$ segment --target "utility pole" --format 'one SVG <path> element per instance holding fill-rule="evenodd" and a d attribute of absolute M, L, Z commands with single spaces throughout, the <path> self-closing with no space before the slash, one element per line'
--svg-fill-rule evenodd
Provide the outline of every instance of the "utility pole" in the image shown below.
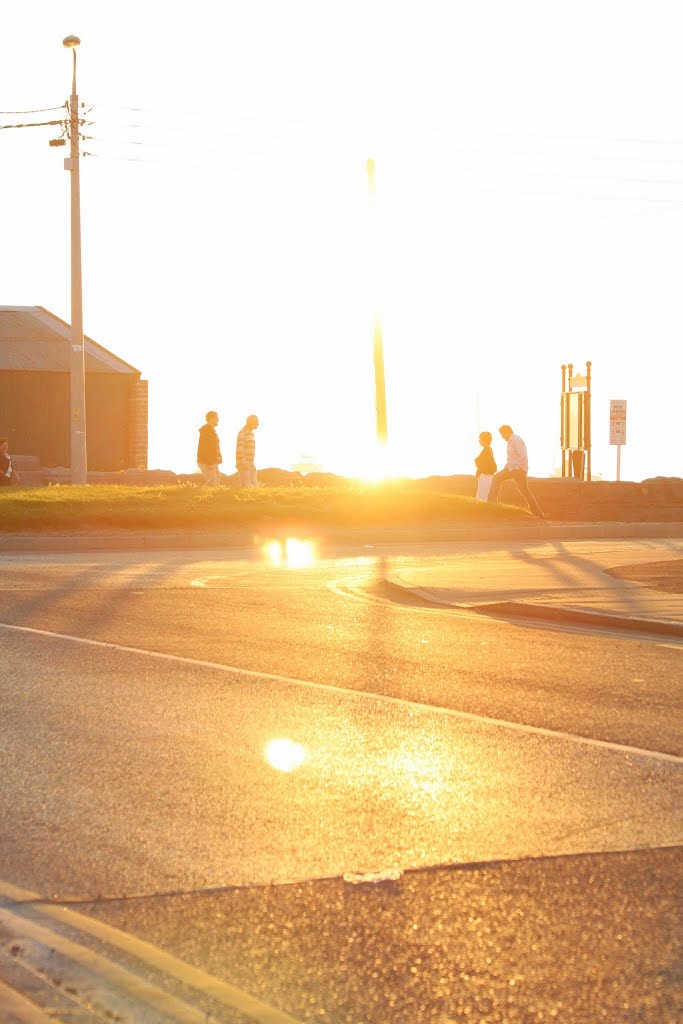
<path fill-rule="evenodd" d="M 382 329 L 379 311 L 379 300 L 375 298 L 375 307 L 373 341 L 373 351 L 375 382 L 376 408 L 376 429 L 377 441 L 382 445 L 386 445 L 387 439 L 387 424 L 384 359 Z M 373 238 L 373 250 L 371 254 L 371 259 L 377 259 L 376 230 L 375 164 L 373 159 L 368 159 L 367 167 Z"/>
<path fill-rule="evenodd" d="M 73 72 L 71 96 L 69 105 L 71 156 L 64 161 L 65 169 L 71 173 L 71 357 L 70 361 L 71 377 L 71 404 L 70 413 L 71 435 L 71 483 L 76 484 L 87 484 L 87 461 L 84 347 L 82 304 L 82 273 L 81 258 L 79 118 L 76 78 L 76 52 L 81 40 L 73 34 L 63 39 L 63 45 L 73 51 Z"/>

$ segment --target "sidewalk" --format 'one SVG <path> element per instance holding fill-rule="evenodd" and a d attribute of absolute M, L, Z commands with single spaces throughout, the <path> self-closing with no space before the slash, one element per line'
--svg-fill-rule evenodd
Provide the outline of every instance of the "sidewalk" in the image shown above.
<path fill-rule="evenodd" d="M 683 640 L 683 593 L 663 593 L 649 585 L 613 577 L 605 570 L 631 564 L 683 561 L 683 523 L 599 523 L 552 522 L 494 527 L 420 523 L 392 528 L 328 528 L 295 533 L 302 538 L 315 538 L 321 557 L 335 557 L 335 548 L 346 546 L 379 551 L 387 545 L 409 545 L 420 548 L 437 543 L 441 546 L 438 555 L 431 549 L 408 559 L 411 566 L 385 578 L 384 584 L 393 597 L 438 607 L 473 610 L 483 614 L 521 620 L 545 620 L 563 624 L 579 623 Z M 258 530 L 170 531 L 51 534 L 0 534 L 0 554 L 53 552 L 86 554 L 101 551 L 193 550 L 232 553 L 248 551 L 266 540 L 287 536 L 287 527 L 282 523 Z M 458 546 L 455 551 L 443 550 L 443 544 Z M 590 542 L 619 541 L 613 545 Z"/>
<path fill-rule="evenodd" d="M 657 591 L 657 572 L 671 577 L 673 563 L 683 563 L 683 539 L 623 538 L 615 529 L 611 537 L 625 541 L 622 545 L 575 544 L 566 548 L 557 534 L 553 539 L 561 543 L 533 547 L 517 542 L 503 549 L 494 545 L 477 544 L 459 553 L 422 566 L 411 566 L 385 579 L 385 586 L 396 596 L 432 606 L 468 610 L 507 619 L 551 621 L 560 624 L 584 624 L 683 639 L 683 593 Z M 663 568 L 654 570 L 648 584 L 616 578 L 607 571 L 631 565 L 652 566 L 659 563 Z"/>

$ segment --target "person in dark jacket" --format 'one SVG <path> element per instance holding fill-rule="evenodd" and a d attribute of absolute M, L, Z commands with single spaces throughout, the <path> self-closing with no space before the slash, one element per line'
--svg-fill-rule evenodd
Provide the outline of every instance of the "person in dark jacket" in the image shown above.
<path fill-rule="evenodd" d="M 497 466 L 491 446 L 492 436 L 490 432 L 486 431 L 479 434 L 479 441 L 483 449 L 475 459 L 477 483 L 476 499 L 480 501 L 487 501 L 493 478 L 497 470 Z"/>
<path fill-rule="evenodd" d="M 204 486 L 214 487 L 220 485 L 220 471 L 219 467 L 222 462 L 219 439 L 215 428 L 219 421 L 218 413 L 210 410 L 206 415 L 206 422 L 199 430 L 199 440 L 197 452 L 197 464 L 204 478 Z"/>
<path fill-rule="evenodd" d="M 4 437 L 0 437 L 0 486 L 8 486 L 12 484 L 19 484 L 20 480 L 19 476 L 12 464 L 11 456 L 9 454 L 8 438 Z"/>

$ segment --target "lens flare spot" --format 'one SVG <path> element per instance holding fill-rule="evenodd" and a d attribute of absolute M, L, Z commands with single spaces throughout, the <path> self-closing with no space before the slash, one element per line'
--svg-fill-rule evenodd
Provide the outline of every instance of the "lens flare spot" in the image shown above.
<path fill-rule="evenodd" d="M 309 541 L 289 537 L 285 542 L 285 559 L 288 566 L 294 568 L 303 568 L 313 565 L 315 561 L 315 549 L 313 544 Z"/>
<path fill-rule="evenodd" d="M 276 540 L 272 540 L 265 543 L 262 548 L 262 553 L 265 561 L 272 565 L 277 566 L 282 565 L 284 557 L 283 547 L 280 541 Z"/>
<path fill-rule="evenodd" d="M 264 756 L 267 763 L 276 770 L 290 772 L 301 766 L 305 760 L 306 756 L 304 748 L 300 745 L 288 739 L 277 739 L 269 742 L 265 747 Z"/>
<path fill-rule="evenodd" d="M 268 541 L 262 545 L 262 554 L 265 561 L 272 566 L 278 567 L 285 566 L 289 568 L 305 568 L 314 565 L 317 557 L 315 545 L 312 541 L 289 537 L 284 542 L 276 539 Z"/>

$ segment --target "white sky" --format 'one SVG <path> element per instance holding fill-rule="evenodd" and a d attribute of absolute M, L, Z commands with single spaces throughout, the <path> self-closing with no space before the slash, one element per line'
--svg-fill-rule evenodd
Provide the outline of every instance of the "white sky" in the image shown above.
<path fill-rule="evenodd" d="M 384 335 L 392 464 L 413 474 L 472 472 L 479 429 L 491 429 L 499 462 L 505 461 L 497 426 L 508 421 L 528 442 L 531 475 L 549 475 L 559 464 L 560 365 L 593 363 L 593 472 L 614 479 L 617 449 L 608 445 L 609 399 L 628 400 L 627 446 L 622 450 L 622 480 L 683 473 L 680 439 L 673 429 L 683 374 L 683 156 L 681 2 L 373 2 L 266 2 L 174 4 L 27 2 L 3 10 L 0 44 L 0 108 L 9 111 L 60 105 L 70 93 L 71 59 L 61 39 L 78 34 L 78 95 L 89 108 L 82 176 L 84 331 L 140 369 L 150 385 L 150 467 L 193 471 L 198 429 L 208 408 L 219 410 L 226 471 L 231 472 L 234 435 L 250 411 L 260 415 L 256 465 L 290 467 L 304 451 L 333 471 L 354 473 L 367 468 L 374 430 L 372 308 L 379 303 Z M 39 304 L 70 321 L 69 176 L 62 168 L 67 150 L 47 147 L 58 128 L 0 130 L 2 225 L 0 304 Z M 377 162 L 377 231 L 371 233 L 365 164 L 369 156 Z M 57 113 L 0 117 L 3 124 L 62 116 Z"/>

